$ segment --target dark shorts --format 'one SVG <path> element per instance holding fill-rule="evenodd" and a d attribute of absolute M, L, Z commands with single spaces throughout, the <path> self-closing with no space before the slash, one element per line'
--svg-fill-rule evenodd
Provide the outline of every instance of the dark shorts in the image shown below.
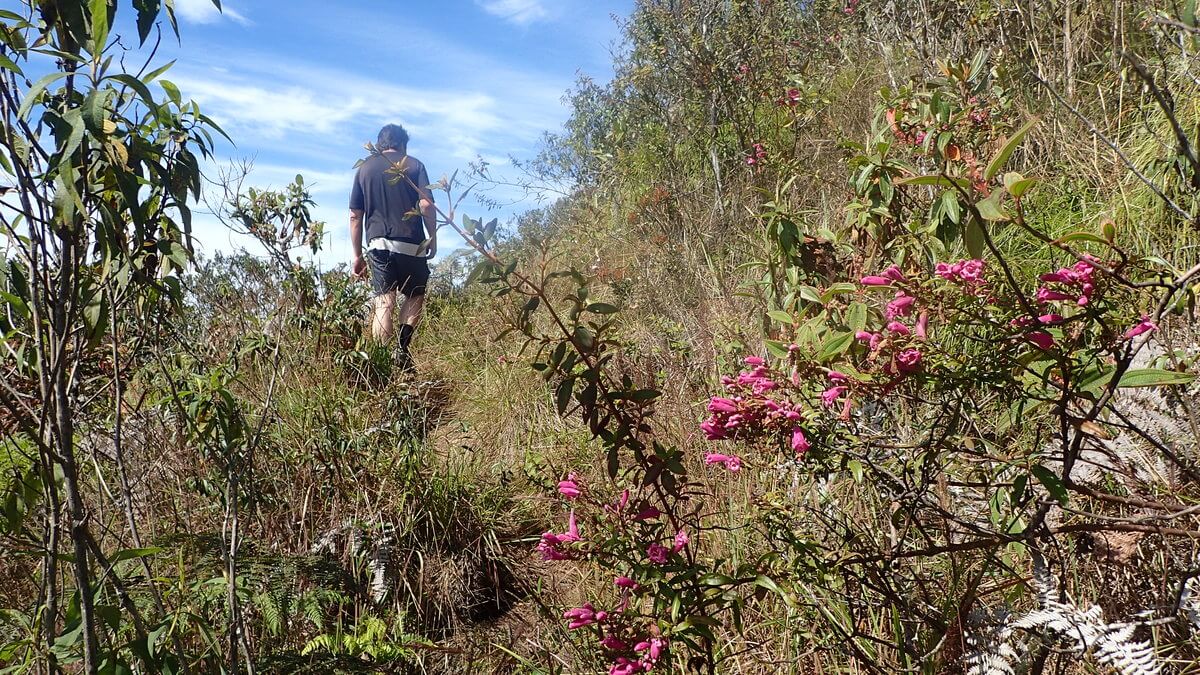
<path fill-rule="evenodd" d="M 383 250 L 371 249 L 367 253 L 371 269 L 371 280 L 374 293 L 380 295 L 393 291 L 397 291 L 404 296 L 421 296 L 425 294 L 430 272 L 426 259 Z"/>

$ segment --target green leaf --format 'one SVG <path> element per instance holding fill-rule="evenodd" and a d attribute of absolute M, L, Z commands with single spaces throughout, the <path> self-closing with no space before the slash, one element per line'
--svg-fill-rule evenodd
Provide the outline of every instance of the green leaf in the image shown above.
<path fill-rule="evenodd" d="M 581 325 L 574 328 L 574 336 L 577 343 L 583 350 L 590 350 L 594 345 L 594 338 L 591 332 L 587 327 Z"/>
<path fill-rule="evenodd" d="M 82 107 L 83 118 L 88 128 L 94 136 L 105 136 L 104 123 L 107 119 L 107 100 L 112 90 L 106 89 L 94 89 L 89 92 Z"/>
<path fill-rule="evenodd" d="M 574 382 L 574 378 L 568 378 L 560 382 L 556 391 L 556 403 L 557 411 L 560 416 L 565 414 L 573 393 Z"/>
<path fill-rule="evenodd" d="M 867 307 L 862 303 L 856 302 L 849 305 L 846 311 L 844 319 L 847 327 L 854 332 L 860 331 L 865 329 L 867 322 Z"/>
<path fill-rule="evenodd" d="M 132 75 L 123 73 L 110 76 L 112 79 L 120 83 L 133 89 L 151 111 L 157 111 L 157 104 L 150 91 L 142 81 Z"/>
<path fill-rule="evenodd" d="M 780 310 L 767 311 L 767 315 L 776 322 L 787 325 L 794 325 L 794 319 L 791 314 Z"/>
<path fill-rule="evenodd" d="M 854 336 L 853 332 L 834 332 L 824 342 L 818 357 L 818 361 L 822 363 L 826 363 L 845 352 L 853 342 Z"/>
<path fill-rule="evenodd" d="M 611 304 L 605 303 L 592 303 L 587 306 L 587 311 L 599 314 L 614 314 L 619 312 L 619 308 Z"/>
<path fill-rule="evenodd" d="M 1009 216 L 1005 212 L 1001 206 L 1002 192 L 998 190 L 991 193 L 988 197 L 980 201 L 976 206 L 981 217 L 988 221 L 1002 221 L 1009 220 Z"/>
<path fill-rule="evenodd" d="M 25 119 L 32 107 L 40 101 L 41 96 L 50 85 L 57 80 L 66 77 L 68 73 L 60 71 L 46 75 L 38 80 L 30 89 L 17 112 L 18 119 Z"/>
<path fill-rule="evenodd" d="M 986 245 L 986 240 L 982 228 L 984 225 L 976 218 L 972 217 L 968 221 L 963 233 L 963 239 L 969 255 L 973 258 L 980 259 L 983 257 Z"/>
<path fill-rule="evenodd" d="M 984 176 L 985 180 L 991 180 L 997 175 L 1007 162 L 1028 133 L 1037 123 L 1039 119 L 1035 118 L 1027 123 L 1017 131 L 1007 140 L 1005 144 L 989 163 L 985 169 Z"/>
<path fill-rule="evenodd" d="M 134 0 L 133 5 L 137 13 L 137 27 L 140 43 L 144 44 L 157 17 L 161 8 L 161 0 Z M 151 81 L 154 77 L 146 77 L 147 81 Z"/>
<path fill-rule="evenodd" d="M 0 67 L 11 71 L 22 77 L 24 76 L 22 71 L 15 62 L 14 62 L 4 54 L 0 54 Z"/>
<path fill-rule="evenodd" d="M 159 80 L 159 85 L 164 91 L 170 100 L 177 105 L 182 104 L 182 96 L 178 87 L 172 82 L 165 79 Z"/>
<path fill-rule="evenodd" d="M 112 556 L 111 561 L 116 562 L 147 557 L 159 554 L 166 549 L 158 547 L 145 547 L 141 548 L 127 549 L 118 551 Z"/>
<path fill-rule="evenodd" d="M 91 0 L 90 6 L 91 12 L 91 36 L 93 44 L 92 52 L 94 57 L 99 57 L 106 45 L 109 29 L 108 0 Z"/>
<path fill-rule="evenodd" d="M 764 343 L 769 354 L 779 359 L 784 359 L 788 358 L 789 354 L 788 346 L 781 342 L 773 340 L 765 340 Z"/>
<path fill-rule="evenodd" d="M 911 177 L 897 179 L 895 184 L 902 185 L 935 186 L 953 187 L 957 186 L 965 190 L 970 188 L 970 181 L 960 178 L 952 178 L 940 175 L 922 175 Z"/>
<path fill-rule="evenodd" d="M 798 288 L 797 291 L 802 299 L 818 304 L 824 304 L 824 302 L 821 298 L 821 295 L 817 289 L 811 286 L 803 285 Z"/>
<path fill-rule="evenodd" d="M 1063 236 L 1055 240 L 1056 243 L 1065 243 L 1075 241 L 1084 241 L 1103 244 L 1109 243 L 1101 236 L 1088 232 L 1075 232 Z"/>
<path fill-rule="evenodd" d="M 847 463 L 847 467 L 850 471 L 853 478 L 856 483 L 861 483 L 863 476 L 863 464 L 858 460 L 851 460 Z"/>
<path fill-rule="evenodd" d="M 1195 380 L 1196 374 L 1159 369 L 1132 369 L 1125 372 L 1121 378 L 1118 386 L 1122 388 L 1132 388 L 1183 385 L 1188 384 Z"/>
<path fill-rule="evenodd" d="M 1055 473 L 1039 464 L 1031 467 L 1030 472 L 1047 490 L 1053 498 L 1057 500 L 1061 505 L 1066 505 L 1068 498 L 1067 491 L 1063 483 Z"/>

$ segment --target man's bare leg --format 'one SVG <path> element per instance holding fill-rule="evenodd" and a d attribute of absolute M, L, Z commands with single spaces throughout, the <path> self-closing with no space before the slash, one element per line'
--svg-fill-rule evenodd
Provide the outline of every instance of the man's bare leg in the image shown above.
<path fill-rule="evenodd" d="M 413 363 L 409 349 L 410 344 L 421 316 L 424 303 L 424 295 L 418 296 L 406 296 L 400 311 L 400 321 L 398 341 L 401 368 L 404 372 L 411 373 L 416 371 Z"/>
<path fill-rule="evenodd" d="M 400 311 L 400 320 L 401 324 L 412 326 L 415 329 L 422 315 L 425 297 L 424 294 L 417 296 L 406 296 Z"/>
<path fill-rule="evenodd" d="M 374 300 L 374 308 L 372 320 L 372 333 L 375 340 L 382 344 L 389 344 L 395 335 L 394 318 L 394 309 L 396 302 L 396 291 L 391 291 L 376 296 Z"/>

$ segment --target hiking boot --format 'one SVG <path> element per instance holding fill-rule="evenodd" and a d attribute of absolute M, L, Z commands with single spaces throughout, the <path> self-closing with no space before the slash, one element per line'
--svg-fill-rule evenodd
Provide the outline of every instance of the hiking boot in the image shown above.
<path fill-rule="evenodd" d="M 397 348 L 394 354 L 394 363 L 397 370 L 404 375 L 412 375 L 416 373 L 417 369 L 414 361 L 409 351 L 402 348 Z"/>

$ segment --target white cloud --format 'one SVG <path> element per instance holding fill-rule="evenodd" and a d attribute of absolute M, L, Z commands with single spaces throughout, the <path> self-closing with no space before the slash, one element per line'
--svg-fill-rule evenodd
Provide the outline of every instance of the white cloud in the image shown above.
<path fill-rule="evenodd" d="M 221 10 L 217 9 L 212 0 L 175 0 L 175 10 L 178 16 L 187 21 L 204 24 L 215 23 L 223 17 L 228 18 L 242 25 L 249 25 L 249 20 L 226 2 L 223 2 Z"/>
<path fill-rule="evenodd" d="M 487 12 L 504 20 L 522 26 L 550 18 L 550 13 L 542 0 L 477 0 L 477 4 Z"/>
<path fill-rule="evenodd" d="M 175 70 L 176 83 L 238 141 L 239 145 L 285 149 L 290 153 L 317 156 L 337 148 L 360 148 L 384 123 L 401 122 L 410 131 L 414 147 L 432 151 L 444 161 L 466 163 L 481 154 L 502 155 L 526 149 L 537 141 L 542 131 L 558 127 L 564 116 L 561 98 L 565 83 L 518 75 L 494 82 L 492 88 L 457 86 L 408 86 L 313 64 L 278 64 L 243 54 L 238 60 L 243 66 L 236 71 L 219 68 Z"/>

